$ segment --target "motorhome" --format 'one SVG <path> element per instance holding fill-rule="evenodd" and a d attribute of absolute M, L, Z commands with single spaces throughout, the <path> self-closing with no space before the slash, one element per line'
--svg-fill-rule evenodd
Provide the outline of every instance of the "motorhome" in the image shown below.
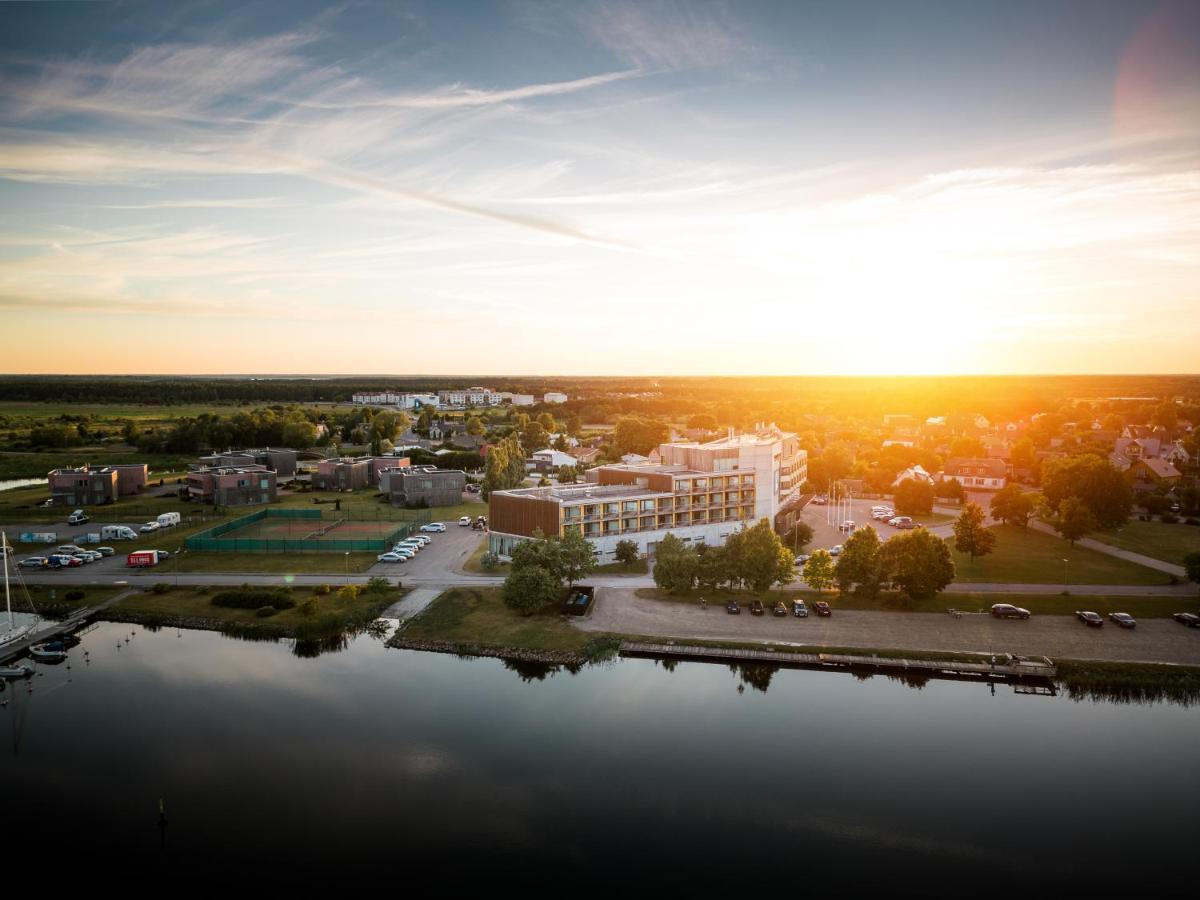
<path fill-rule="evenodd" d="M 181 516 L 179 512 L 166 512 L 157 516 L 157 521 L 160 527 L 167 527 L 179 525 L 181 521 Z"/>
<path fill-rule="evenodd" d="M 137 539 L 137 534 L 130 526 L 116 525 L 107 525 L 101 527 L 100 536 L 100 540 L 133 540 Z"/>

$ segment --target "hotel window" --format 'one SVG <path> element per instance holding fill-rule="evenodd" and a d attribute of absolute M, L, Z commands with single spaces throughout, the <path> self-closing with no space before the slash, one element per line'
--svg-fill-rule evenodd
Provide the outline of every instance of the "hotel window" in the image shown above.
<path fill-rule="evenodd" d="M 706 491 L 708 488 L 708 478 L 698 478 L 693 480 L 693 491 Z"/>
<path fill-rule="evenodd" d="M 623 504 L 623 512 L 636 512 L 638 508 L 638 504 L 637 501 L 625 501 Z"/>
<path fill-rule="evenodd" d="M 637 518 L 627 518 L 622 520 L 622 529 L 628 531 L 635 530 L 637 526 Z"/>
<path fill-rule="evenodd" d="M 604 514 L 607 516 L 615 516 L 619 514 L 619 503 L 608 503 L 604 505 Z"/>
<path fill-rule="evenodd" d="M 653 512 L 655 509 L 655 501 L 651 499 L 652 500 L 645 500 L 641 501 L 641 512 Z"/>

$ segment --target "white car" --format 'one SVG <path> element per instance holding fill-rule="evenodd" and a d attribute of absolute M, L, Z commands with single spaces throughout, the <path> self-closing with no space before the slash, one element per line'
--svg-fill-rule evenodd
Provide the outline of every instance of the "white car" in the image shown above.
<path fill-rule="evenodd" d="M 408 558 L 414 558 L 417 552 L 416 549 L 410 546 L 406 546 L 398 543 L 390 552 L 404 555 Z"/>
<path fill-rule="evenodd" d="M 46 557 L 31 557 L 22 560 L 17 564 L 22 567 L 43 568 L 49 567 L 49 559 Z"/>
<path fill-rule="evenodd" d="M 876 508 L 872 510 L 872 516 L 875 520 L 882 521 L 887 521 L 896 516 L 894 510 L 887 508 Z"/>
<path fill-rule="evenodd" d="M 433 522 L 421 526 L 420 531 L 428 533 L 441 533 L 446 531 L 446 527 L 444 523 L 438 522 Z"/>
<path fill-rule="evenodd" d="M 459 526 L 464 527 L 468 527 L 472 524 L 472 520 L 470 516 L 462 516 L 458 521 Z"/>
<path fill-rule="evenodd" d="M 414 554 L 418 553 L 422 548 L 421 544 L 401 542 L 393 547 L 393 550 L 406 550 Z"/>
<path fill-rule="evenodd" d="M 57 548 L 57 552 L 61 554 L 65 554 L 69 555 L 78 553 L 85 549 L 73 544 L 69 544 L 65 545 L 61 545 Z"/>
<path fill-rule="evenodd" d="M 397 562 L 402 563 L 407 561 L 408 557 L 395 552 L 386 552 L 377 556 L 377 561 L 380 562 L 392 563 Z"/>
<path fill-rule="evenodd" d="M 139 530 L 142 533 L 151 533 L 157 531 L 161 527 L 157 521 L 149 521 L 142 525 Z"/>
<path fill-rule="evenodd" d="M 405 540 L 420 542 L 422 546 L 432 543 L 432 539 L 426 535 L 417 534 Z"/>
<path fill-rule="evenodd" d="M 836 545 L 829 550 L 830 555 L 835 557 L 840 555 L 843 549 L 843 545 Z"/>

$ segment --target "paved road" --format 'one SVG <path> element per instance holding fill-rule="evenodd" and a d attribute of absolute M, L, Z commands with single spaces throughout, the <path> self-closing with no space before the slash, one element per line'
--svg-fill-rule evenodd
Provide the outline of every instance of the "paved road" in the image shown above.
<path fill-rule="evenodd" d="M 1070 616 L 1039 616 L 1027 621 L 995 619 L 985 614 L 966 614 L 959 620 L 943 614 L 836 611 L 829 619 L 762 616 L 751 616 L 746 609 L 738 616 L 728 615 L 720 605 L 702 608 L 697 605 L 637 598 L 631 590 L 610 589 L 599 594 L 591 617 L 574 623 L 583 630 L 666 636 L 671 638 L 769 642 L 776 644 L 859 647 L 956 652 L 1011 653 L 1057 657 L 1200 665 L 1200 630 L 1186 628 L 1171 620 L 1142 620 L 1132 632 L 1110 624 L 1098 629 L 1088 628 Z"/>

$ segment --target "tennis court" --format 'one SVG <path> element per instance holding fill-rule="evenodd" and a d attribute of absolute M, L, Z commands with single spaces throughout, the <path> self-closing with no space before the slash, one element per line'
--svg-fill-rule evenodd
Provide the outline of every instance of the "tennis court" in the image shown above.
<path fill-rule="evenodd" d="M 235 552 L 382 552 L 413 532 L 420 524 L 418 515 L 407 520 L 387 519 L 351 519 L 342 512 L 313 509 L 264 509 L 218 525 L 190 537 L 185 541 L 187 550 Z"/>

